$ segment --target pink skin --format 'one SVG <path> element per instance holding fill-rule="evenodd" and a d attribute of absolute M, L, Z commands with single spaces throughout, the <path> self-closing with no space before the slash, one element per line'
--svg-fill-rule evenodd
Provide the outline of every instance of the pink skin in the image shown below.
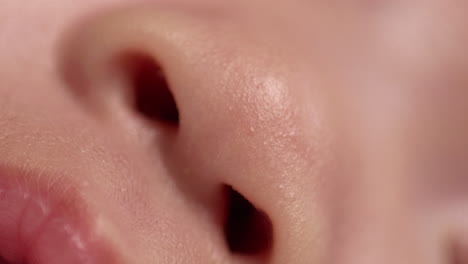
<path fill-rule="evenodd" d="M 398 263 L 429 264 L 468 264 L 468 102 L 468 39 L 467 0 L 346 1 L 262 0 L 235 1 L 195 0 L 27 0 L 1 0 L 0 9 L 0 257 L 14 264 L 96 263 L 139 264 L 168 263 L 252 263 L 383 264 Z M 267 216 L 273 228 L 271 246 L 260 252 L 243 253 L 229 250 L 222 224 L 227 221 L 225 184 L 234 188 Z M 171 103 L 151 91 L 142 95 L 131 80 L 144 69 L 150 81 L 160 68 L 178 107 L 179 122 L 166 122 L 158 115 L 149 117 L 133 102 L 139 100 L 162 105 Z"/>

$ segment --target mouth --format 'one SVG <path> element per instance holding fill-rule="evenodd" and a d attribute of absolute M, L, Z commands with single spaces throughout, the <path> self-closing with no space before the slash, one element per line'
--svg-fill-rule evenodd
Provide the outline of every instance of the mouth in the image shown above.
<path fill-rule="evenodd" d="M 97 233 L 92 227 L 90 219 L 86 214 L 84 209 L 74 209 L 83 207 L 77 206 L 76 198 L 72 198 L 64 188 L 40 188 L 38 183 L 28 184 L 16 175 L 11 175 L 0 174 L 0 264 L 74 264 L 115 263 L 109 260 L 109 253 Z"/>

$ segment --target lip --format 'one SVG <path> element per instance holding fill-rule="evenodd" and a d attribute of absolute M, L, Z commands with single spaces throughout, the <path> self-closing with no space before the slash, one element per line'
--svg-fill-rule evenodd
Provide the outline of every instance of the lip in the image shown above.
<path fill-rule="evenodd" d="M 98 234 L 94 219 L 87 211 L 84 201 L 80 199 L 76 189 L 68 188 L 70 184 L 66 185 L 60 180 L 48 187 L 45 180 L 49 180 L 50 185 L 50 178 L 21 172 L 15 169 L 0 167 L 0 264 L 2 260 L 8 263 L 41 264 L 61 264 L 65 263 L 74 264 L 115 263 L 108 245 L 102 237 Z"/>

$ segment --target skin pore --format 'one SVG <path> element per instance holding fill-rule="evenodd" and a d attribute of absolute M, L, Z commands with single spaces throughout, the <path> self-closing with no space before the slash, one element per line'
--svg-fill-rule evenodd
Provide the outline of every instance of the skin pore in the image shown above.
<path fill-rule="evenodd" d="M 393 263 L 432 264 L 468 264 L 468 103 L 468 31 L 466 13 L 468 2 L 461 0 L 351 1 L 315 0 L 223 0 L 27 0 L 1 0 L 0 13 L 0 264 L 87 263 L 145 264 L 162 263 L 388 264 Z"/>

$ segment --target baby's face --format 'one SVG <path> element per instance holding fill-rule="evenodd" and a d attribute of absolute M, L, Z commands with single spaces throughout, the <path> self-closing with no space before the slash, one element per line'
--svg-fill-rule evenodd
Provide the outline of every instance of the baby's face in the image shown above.
<path fill-rule="evenodd" d="M 0 257 L 0 263 L 57 264 L 252 263 L 313 264 L 468 264 L 468 55 L 467 2 L 462 0 L 350 1 L 308 0 L 258 1 L 174 0 L 28 0 L 0 0 Z"/>

